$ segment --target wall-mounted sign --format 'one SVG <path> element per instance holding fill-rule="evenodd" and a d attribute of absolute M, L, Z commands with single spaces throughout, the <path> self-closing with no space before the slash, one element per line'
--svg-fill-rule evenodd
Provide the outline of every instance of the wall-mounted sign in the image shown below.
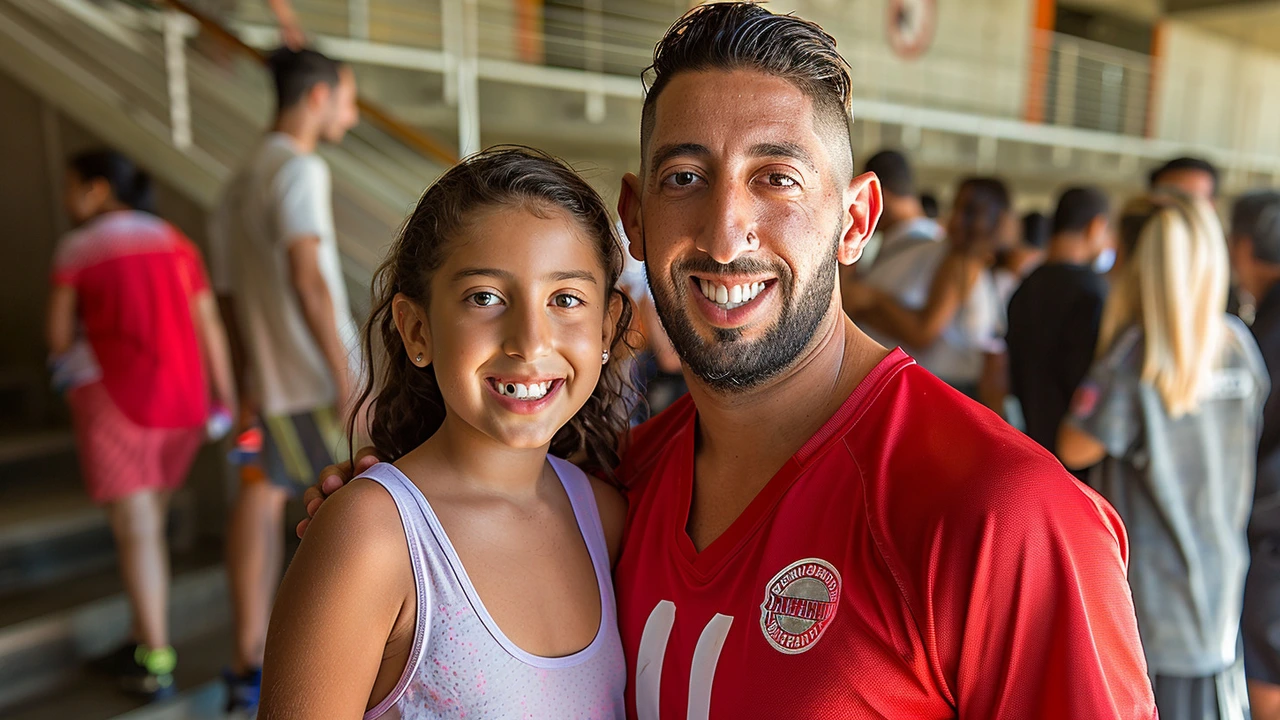
<path fill-rule="evenodd" d="M 935 33 L 937 12 L 936 0 L 890 0 L 887 19 L 887 28 L 889 43 L 896 54 L 905 59 L 914 59 L 927 51 L 932 42 Z"/>

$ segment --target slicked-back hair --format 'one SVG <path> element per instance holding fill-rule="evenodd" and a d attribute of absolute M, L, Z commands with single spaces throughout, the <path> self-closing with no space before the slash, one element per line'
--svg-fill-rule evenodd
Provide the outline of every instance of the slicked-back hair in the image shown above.
<path fill-rule="evenodd" d="M 1053 234 L 1085 231 L 1098 216 L 1106 217 L 1110 212 L 1110 201 L 1106 194 L 1098 188 L 1090 186 L 1068 188 L 1060 197 L 1053 219 Z"/>
<path fill-rule="evenodd" d="M 893 150 L 881 150 L 865 161 L 864 172 L 873 172 L 878 178 L 883 189 L 899 197 L 910 197 L 916 194 L 913 174 L 908 160 L 903 153 Z"/>
<path fill-rule="evenodd" d="M 846 182 L 853 174 L 853 161 L 849 137 L 851 122 L 850 110 L 851 80 L 848 62 L 837 52 L 835 39 L 816 24 L 790 15 L 775 14 L 753 2 L 721 2 L 696 6 L 680 18 L 656 45 L 652 65 L 643 72 L 646 89 L 641 126 L 641 152 L 647 151 L 655 120 L 656 102 L 666 85 L 681 72 L 750 70 L 788 80 L 809 98 L 814 106 L 815 121 L 824 135 L 835 135 L 840 146 L 832 155 L 833 164 Z"/>
<path fill-rule="evenodd" d="M 336 89 L 340 81 L 340 70 L 342 63 L 311 49 L 294 50 L 283 47 L 269 53 L 267 63 L 273 78 L 276 91 L 277 113 L 290 109 L 303 100 L 315 85 L 323 84 Z"/>

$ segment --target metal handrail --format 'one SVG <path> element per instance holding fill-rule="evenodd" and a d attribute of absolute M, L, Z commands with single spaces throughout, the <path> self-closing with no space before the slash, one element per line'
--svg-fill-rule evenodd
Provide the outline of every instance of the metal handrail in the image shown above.
<path fill-rule="evenodd" d="M 429 159 L 448 165 L 457 164 L 458 157 L 438 141 L 425 133 L 399 120 L 379 105 L 360 96 L 356 101 L 362 114 L 373 121 L 387 132 Z M 263 55 L 220 24 L 182 0 L 161 0 L 164 4 L 194 19 L 202 29 L 237 51 L 265 65 L 266 61 Z"/>

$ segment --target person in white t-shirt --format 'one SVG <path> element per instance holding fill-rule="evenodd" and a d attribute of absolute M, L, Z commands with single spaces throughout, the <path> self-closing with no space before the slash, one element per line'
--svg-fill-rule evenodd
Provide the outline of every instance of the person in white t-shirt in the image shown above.
<path fill-rule="evenodd" d="M 227 561 L 235 627 L 235 655 L 227 676 L 229 694 L 228 711 L 252 711 L 257 702 L 267 625 L 283 562 L 283 518 L 287 499 L 300 493 L 319 469 L 331 463 L 343 443 L 340 419 L 348 407 L 358 356 L 357 328 L 350 311 L 340 263 L 333 218 L 329 166 L 315 151 L 320 143 L 337 144 L 358 121 L 355 81 L 351 69 L 313 50 L 280 49 L 269 58 L 277 92 L 277 119 L 225 190 L 212 227 L 211 271 L 234 345 L 240 349 L 241 388 L 248 389 L 241 406 L 255 411 L 262 430 L 261 463 L 241 468 L 241 487 L 229 521 Z"/>
<path fill-rule="evenodd" d="M 1001 413 L 1003 404 L 1004 309 L 1000 303 L 990 270 L 997 250 L 1004 245 L 1010 201 L 1006 186 L 994 178 L 966 178 L 959 186 L 944 241 L 920 241 L 887 259 L 879 259 L 872 273 L 862 281 L 844 285 L 844 308 L 870 336 L 887 346 L 901 344 L 926 369 L 959 390 Z"/>

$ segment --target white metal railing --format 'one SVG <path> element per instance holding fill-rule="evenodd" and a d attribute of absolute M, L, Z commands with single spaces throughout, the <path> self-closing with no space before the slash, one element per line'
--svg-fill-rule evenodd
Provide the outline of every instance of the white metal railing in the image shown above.
<path fill-rule="evenodd" d="M 1071 126 L 1127 135 L 1145 134 L 1151 86 L 1151 59 L 1148 55 L 1126 51 L 1083 39 L 1054 33 L 1038 34 L 1035 50 L 1041 52 L 1047 66 L 1043 76 L 1029 78 L 1031 83 L 1039 82 L 1044 90 L 1042 112 L 1043 120 L 1053 124 Z"/>
<path fill-rule="evenodd" d="M 594 122 L 603 121 L 605 96 L 642 97 L 638 76 L 651 60 L 654 45 L 691 2 L 681 0 L 293 0 L 301 21 L 311 33 L 428 52 L 417 68 L 444 74 L 444 102 L 458 110 L 458 126 L 468 138 L 478 134 L 477 82 L 519 82 L 585 94 L 585 117 Z M 888 51 L 878 27 L 867 23 L 832 24 L 853 70 L 854 94 L 857 99 L 1021 119 L 1028 110 L 1024 99 L 1029 87 L 1039 87 L 1040 105 L 1032 110 L 1045 123 L 1137 136 L 1145 132 L 1151 70 L 1149 57 L 1070 36 L 1041 32 L 1033 35 L 1032 63 L 1020 48 L 1006 58 L 956 38 L 938 38 L 926 62 L 907 63 Z M 272 22 L 263 2 L 241 2 L 235 20 L 246 25 L 264 27 Z M 553 70 L 563 68 L 581 73 L 572 79 L 557 76 Z M 469 151 L 476 146 L 464 141 L 460 146 Z"/>

